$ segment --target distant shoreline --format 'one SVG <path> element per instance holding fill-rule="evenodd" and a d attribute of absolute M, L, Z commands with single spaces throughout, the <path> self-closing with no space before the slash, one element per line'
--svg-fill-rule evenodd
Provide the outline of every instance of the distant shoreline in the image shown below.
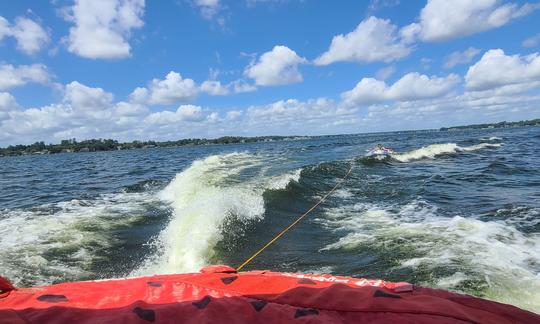
<path fill-rule="evenodd" d="M 269 136 L 247 137 L 226 136 L 214 139 L 185 139 L 173 141 L 139 141 L 125 142 L 121 143 L 116 140 L 108 139 L 91 139 L 78 142 L 76 139 L 63 140 L 58 144 L 45 144 L 43 141 L 28 145 L 11 145 L 5 148 L 0 148 L 0 157 L 10 156 L 31 155 L 44 155 L 60 153 L 91 152 L 125 150 L 151 148 L 188 146 L 230 144 L 287 141 L 307 139 L 313 137 L 309 136 Z"/>
<path fill-rule="evenodd" d="M 184 139 L 173 141 L 144 141 L 120 142 L 110 139 L 96 139 L 84 140 L 79 142 L 75 139 L 63 140 L 58 144 L 46 144 L 42 141 L 27 145 L 11 145 L 4 148 L 0 148 L 0 157 L 28 155 L 43 155 L 61 153 L 90 152 L 109 151 L 167 147 L 210 145 L 252 143 L 266 142 L 287 141 L 310 139 L 331 136 L 356 135 L 358 134 L 342 134 L 337 135 L 299 136 L 295 135 L 291 136 L 255 136 L 251 137 L 235 136 L 226 136 L 214 139 L 199 138 L 189 139 Z M 424 131 L 452 131 L 478 129 L 490 129 L 535 126 L 540 126 L 540 119 L 522 121 L 476 124 L 460 126 L 444 127 L 438 129 L 412 130 L 403 131 L 403 132 Z M 379 132 L 375 133 L 366 133 L 361 135 L 379 134 Z"/>
<path fill-rule="evenodd" d="M 540 126 L 540 119 L 534 119 L 532 120 L 528 120 L 513 122 L 508 122 L 504 121 L 496 123 L 474 124 L 470 125 L 458 126 L 447 127 L 443 127 L 438 130 L 443 131 L 465 130 L 474 129 L 484 129 L 507 128 L 517 127 L 536 126 Z"/>

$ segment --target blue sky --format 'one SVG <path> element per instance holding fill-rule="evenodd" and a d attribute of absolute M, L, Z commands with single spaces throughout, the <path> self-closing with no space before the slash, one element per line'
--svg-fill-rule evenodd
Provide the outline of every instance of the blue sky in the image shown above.
<path fill-rule="evenodd" d="M 113 138 L 121 140 L 157 140 L 230 135 L 314 135 L 432 128 L 471 123 L 538 118 L 540 98 L 540 6 L 539 2 L 486 0 L 470 1 L 421 1 L 375 0 L 370 1 L 252 0 L 237 1 L 202 0 L 149 1 L 139 0 L 56 0 L 52 1 L 10 1 L 0 5 L 0 146 L 38 141 L 57 142 L 65 138 Z"/>

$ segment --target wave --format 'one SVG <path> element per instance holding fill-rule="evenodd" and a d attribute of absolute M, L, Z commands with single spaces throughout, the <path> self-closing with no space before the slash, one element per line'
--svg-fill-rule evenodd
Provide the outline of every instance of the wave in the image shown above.
<path fill-rule="evenodd" d="M 146 204 L 150 204 L 157 199 L 150 193 L 119 193 L 103 195 L 94 200 L 74 200 L 39 206 L 28 210 L 16 209 L 8 209 L 0 210 L 0 263 L 1 275 L 5 276 L 18 286 L 43 285 L 61 281 L 79 280 L 95 278 L 97 276 L 89 270 L 99 254 L 113 246 L 117 241 L 110 232 L 116 228 L 129 226 L 140 219 Z"/>
<path fill-rule="evenodd" d="M 448 154 L 452 154 L 460 152 L 471 152 L 476 151 L 487 148 L 497 148 L 502 145 L 498 143 L 482 143 L 470 146 L 464 147 L 459 146 L 455 143 L 445 143 L 443 144 L 433 144 L 417 149 L 404 153 L 391 154 L 392 159 L 396 160 L 400 162 L 409 162 L 417 160 L 428 159 L 433 159 L 438 156 Z"/>
<path fill-rule="evenodd" d="M 172 207 L 173 211 L 169 224 L 159 235 L 154 242 L 157 247 L 158 252 L 147 259 L 141 267 L 133 271 L 133 275 L 174 273 L 196 271 L 215 260 L 214 246 L 223 238 L 222 228 L 230 217 L 244 221 L 261 219 L 265 211 L 263 195 L 265 190 L 277 190 L 285 188 L 290 182 L 299 180 L 301 169 L 280 175 L 241 181 L 239 175 L 248 168 L 252 168 L 260 163 L 258 156 L 242 153 L 230 153 L 232 154 L 210 156 L 204 159 L 195 161 L 186 169 L 178 174 L 159 195 L 166 202 Z"/>
<path fill-rule="evenodd" d="M 492 136 L 488 138 L 481 138 L 482 141 L 502 141 L 503 139 L 503 138 L 495 136 Z"/>
<path fill-rule="evenodd" d="M 393 272 L 413 271 L 407 278 L 413 277 L 420 284 L 463 292 L 515 305 L 527 309 L 537 311 L 540 307 L 540 282 L 538 278 L 538 264 L 540 264 L 540 236 L 536 233 L 525 234 L 518 230 L 511 218 L 506 221 L 483 221 L 479 219 L 458 216 L 450 217 L 441 216 L 436 207 L 421 201 L 414 201 L 401 207 L 366 204 L 354 204 L 326 210 L 324 218 L 317 219 L 319 223 L 337 233 L 346 232 L 344 236 L 323 248 L 321 252 L 337 250 L 361 253 L 369 251 L 394 262 Z M 535 221 L 535 217 L 529 218 L 520 217 L 519 221 Z M 386 267 L 381 271 L 389 271 Z"/>

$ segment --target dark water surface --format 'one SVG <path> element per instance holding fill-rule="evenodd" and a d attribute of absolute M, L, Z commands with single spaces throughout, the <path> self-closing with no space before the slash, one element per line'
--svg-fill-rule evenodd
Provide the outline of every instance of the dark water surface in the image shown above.
<path fill-rule="evenodd" d="M 346 172 L 352 163 L 353 171 L 346 183 L 319 209 L 253 262 L 248 268 L 327 273 L 409 282 L 468 293 L 540 311 L 540 127 L 523 128 L 446 132 L 410 132 L 328 137 L 307 140 L 217 146 L 205 146 L 0 158 L 0 273 L 21 286 L 76 280 L 195 271 L 206 264 L 223 263 L 236 266 L 328 191 Z M 381 160 L 362 157 L 375 143 L 383 143 L 401 152 L 389 159 Z"/>

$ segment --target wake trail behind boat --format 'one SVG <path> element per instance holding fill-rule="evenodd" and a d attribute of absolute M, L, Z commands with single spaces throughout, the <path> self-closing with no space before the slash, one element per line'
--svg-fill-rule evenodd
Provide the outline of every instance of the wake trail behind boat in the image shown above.
<path fill-rule="evenodd" d="M 239 174 L 249 168 L 256 167 L 260 162 L 256 156 L 244 153 L 233 153 L 222 155 L 215 155 L 193 162 L 191 166 L 179 173 L 160 194 L 160 198 L 172 206 L 172 214 L 169 224 L 159 235 L 155 241 L 158 252 L 148 258 L 144 264 L 133 272 L 134 275 L 164 273 L 193 272 L 212 262 L 215 256 L 214 246 L 223 238 L 222 227 L 228 218 L 233 217 L 242 221 L 254 221 L 263 217 L 265 210 L 263 195 L 265 190 L 277 190 L 285 188 L 290 181 L 298 181 L 300 174 L 300 170 L 292 171 L 278 176 L 257 178 L 251 180 L 235 181 Z"/>
<path fill-rule="evenodd" d="M 453 154 L 461 152 L 472 152 L 488 148 L 497 148 L 502 145 L 498 143 L 482 143 L 475 145 L 470 146 L 462 147 L 455 143 L 445 143 L 443 144 L 433 144 L 417 149 L 404 153 L 400 153 L 392 154 L 391 157 L 393 159 L 400 162 L 408 162 L 425 159 L 433 159 L 441 155 L 449 154 Z"/>
<path fill-rule="evenodd" d="M 540 309 L 540 287 L 536 266 L 540 261 L 540 236 L 536 234 L 524 234 L 515 227 L 512 218 L 505 221 L 482 221 L 478 219 L 459 216 L 447 217 L 441 215 L 436 207 L 420 200 L 416 200 L 402 206 L 388 206 L 365 203 L 348 204 L 340 207 L 327 208 L 325 214 L 317 220 L 324 227 L 342 234 L 340 238 L 322 248 L 321 252 L 341 251 L 351 255 L 363 253 L 379 255 L 394 255 L 383 267 L 396 271 L 414 271 L 417 283 L 424 285 L 469 293 L 512 304 L 531 310 Z M 526 213 L 536 213 L 536 209 Z"/>

